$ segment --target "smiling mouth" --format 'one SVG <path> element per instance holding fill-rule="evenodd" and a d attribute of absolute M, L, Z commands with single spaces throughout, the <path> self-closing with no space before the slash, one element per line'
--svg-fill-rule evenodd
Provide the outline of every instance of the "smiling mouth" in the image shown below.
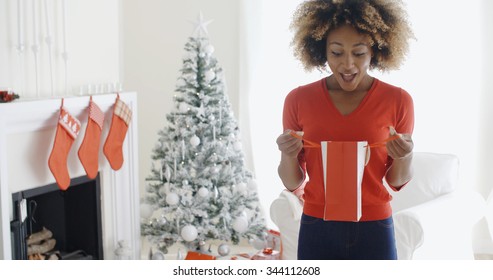
<path fill-rule="evenodd" d="M 357 74 L 341 74 L 343 73 L 340 74 L 343 80 L 348 83 L 352 82 L 355 78 Z"/>

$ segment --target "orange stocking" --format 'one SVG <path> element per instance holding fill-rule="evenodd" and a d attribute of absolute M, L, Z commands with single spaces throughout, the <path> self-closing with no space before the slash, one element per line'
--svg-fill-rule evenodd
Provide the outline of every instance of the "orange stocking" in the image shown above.
<path fill-rule="evenodd" d="M 90 179 L 94 179 L 97 175 L 98 169 L 98 161 L 100 142 L 101 133 L 103 125 L 104 119 L 104 114 L 98 106 L 92 100 L 92 96 L 91 96 L 89 108 L 89 112 L 88 121 L 85 134 L 84 139 L 79 149 L 78 154 L 80 160 L 85 170 L 87 175 Z"/>
<path fill-rule="evenodd" d="M 63 106 L 63 98 L 62 100 L 62 104 L 60 111 L 55 138 L 52 151 L 49 158 L 48 163 L 50 169 L 60 189 L 65 190 L 70 186 L 70 178 L 67 166 L 67 160 L 68 154 L 72 145 L 80 130 L 80 122 L 76 118 L 69 114 Z"/>
<path fill-rule="evenodd" d="M 110 130 L 103 148 L 104 153 L 109 162 L 112 169 L 116 171 L 122 167 L 123 163 L 123 153 L 122 148 L 131 119 L 132 115 L 132 111 L 130 109 L 118 96 L 115 103 L 113 113 L 111 125 Z"/>

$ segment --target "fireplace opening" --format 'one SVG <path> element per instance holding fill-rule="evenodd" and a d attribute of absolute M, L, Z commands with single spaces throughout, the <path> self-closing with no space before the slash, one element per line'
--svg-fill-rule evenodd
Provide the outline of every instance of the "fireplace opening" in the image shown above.
<path fill-rule="evenodd" d="M 85 176 L 72 179 L 70 187 L 65 191 L 60 190 L 57 184 L 53 184 L 19 192 L 13 194 L 14 219 L 11 223 L 12 239 L 12 255 L 14 259 L 103 259 L 100 180 L 99 173 L 95 179 L 90 179 Z"/>

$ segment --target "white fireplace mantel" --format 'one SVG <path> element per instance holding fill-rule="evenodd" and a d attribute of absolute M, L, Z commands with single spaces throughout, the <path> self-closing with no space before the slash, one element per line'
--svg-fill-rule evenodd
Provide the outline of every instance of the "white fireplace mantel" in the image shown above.
<path fill-rule="evenodd" d="M 13 102 L 0 104 L 0 259 L 12 259 L 12 254 L 10 222 L 13 218 L 12 194 L 21 191 L 49 184 L 56 183 L 48 167 L 48 158 L 52 150 L 61 98 L 37 100 L 17 100 Z M 121 99 L 129 106 L 133 113 L 132 119 L 123 146 L 124 162 L 122 168 L 117 171 L 112 170 L 106 158 L 102 152 L 102 148 L 110 127 L 113 106 L 117 94 L 102 94 L 93 96 L 93 100 L 105 114 L 105 119 L 101 138 L 99 160 L 99 169 L 100 175 L 103 248 L 105 259 L 115 259 L 114 251 L 118 246 L 118 241 L 125 240 L 132 250 L 132 259 L 140 259 L 140 224 L 139 201 L 137 106 L 137 95 L 133 92 L 119 93 Z M 84 136 L 88 115 L 89 96 L 64 97 L 64 106 L 70 113 L 81 121 L 82 126 L 81 131 L 71 148 L 68 158 L 69 175 L 73 178 L 86 175 L 77 155 L 77 153 Z"/>

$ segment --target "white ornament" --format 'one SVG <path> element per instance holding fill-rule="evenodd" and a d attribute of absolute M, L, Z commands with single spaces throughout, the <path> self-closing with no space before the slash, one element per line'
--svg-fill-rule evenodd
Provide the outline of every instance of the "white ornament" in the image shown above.
<path fill-rule="evenodd" d="M 221 168 L 221 166 L 219 165 L 214 165 L 216 166 L 212 167 L 212 171 L 214 174 L 218 174 L 220 172 Z"/>
<path fill-rule="evenodd" d="M 166 179 L 167 182 L 169 182 L 171 177 L 171 171 L 169 167 L 167 166 L 166 166 L 164 175 Z"/>
<path fill-rule="evenodd" d="M 190 242 L 196 239 L 198 235 L 198 232 L 195 226 L 191 225 L 186 225 L 188 226 L 184 226 L 181 231 L 181 236 L 185 241 Z"/>
<path fill-rule="evenodd" d="M 128 244 L 126 240 L 122 240 L 118 241 L 118 247 L 115 251 L 115 255 L 119 258 L 117 259 L 126 260 L 131 259 L 132 251 Z"/>
<path fill-rule="evenodd" d="M 184 258 L 183 259 L 183 255 L 180 248 L 177 253 L 177 255 L 176 259 L 179 260 L 183 260 Z"/>
<path fill-rule="evenodd" d="M 248 191 L 247 185 L 245 183 L 241 182 L 242 183 L 237 184 L 236 189 L 237 192 L 242 195 L 246 195 Z"/>
<path fill-rule="evenodd" d="M 209 56 L 213 53 L 214 53 L 215 50 L 213 46 L 212 45 L 208 45 L 205 49 L 205 51 Z"/>
<path fill-rule="evenodd" d="M 178 204 L 180 200 L 179 196 L 175 193 L 169 193 L 166 197 L 166 203 L 168 203 L 170 205 L 176 205 Z"/>
<path fill-rule="evenodd" d="M 240 214 L 241 217 L 243 217 L 248 220 L 248 215 L 246 211 L 244 209 Z"/>
<path fill-rule="evenodd" d="M 248 223 L 247 219 L 242 216 L 239 216 L 241 217 L 237 217 L 233 222 L 233 226 L 232 224 L 233 229 L 239 233 L 243 233 L 247 231 L 248 227 Z"/>
<path fill-rule="evenodd" d="M 144 203 L 140 205 L 140 209 L 141 217 L 145 219 L 149 219 L 153 213 L 154 211 L 153 207 L 150 204 Z"/>
<path fill-rule="evenodd" d="M 163 215 L 162 215 L 158 222 L 162 225 L 168 224 L 166 223 L 168 222 L 165 216 Z"/>
<path fill-rule="evenodd" d="M 214 186 L 213 191 L 213 196 L 215 204 L 219 196 L 219 194 L 218 190 L 216 186 Z"/>
<path fill-rule="evenodd" d="M 199 251 L 203 253 L 206 253 L 206 244 L 204 240 L 200 240 L 199 243 Z"/>
<path fill-rule="evenodd" d="M 208 82 L 212 81 L 216 76 L 216 75 L 213 70 L 208 70 L 204 75 L 205 81 Z"/>
<path fill-rule="evenodd" d="M 247 187 L 249 190 L 253 190 L 256 191 L 257 189 L 257 182 L 253 179 L 251 179 L 248 183 L 247 185 L 249 186 Z"/>
<path fill-rule="evenodd" d="M 151 258 L 153 259 L 151 260 L 164 260 L 165 258 L 164 254 L 160 251 L 155 252 L 153 253 Z"/>
<path fill-rule="evenodd" d="M 219 255 L 224 256 L 228 255 L 230 253 L 230 249 L 228 245 L 223 243 L 224 244 L 219 245 L 218 250 Z"/>
<path fill-rule="evenodd" d="M 242 143 L 240 141 L 236 141 L 238 142 L 235 142 L 233 146 L 234 150 L 239 151 L 243 150 L 242 149 Z"/>
<path fill-rule="evenodd" d="M 192 136 L 190 140 L 190 144 L 194 147 L 197 147 L 200 143 L 201 142 L 199 137 L 195 135 L 193 136 Z"/>
<path fill-rule="evenodd" d="M 198 192 L 198 195 L 203 198 L 206 198 L 209 194 L 209 190 L 205 187 L 201 187 Z"/>
<path fill-rule="evenodd" d="M 202 12 L 200 12 L 197 21 L 193 22 L 195 26 L 194 34 L 197 35 L 199 36 L 197 37 L 202 37 L 202 35 L 208 35 L 207 26 L 209 24 L 214 20 L 209 20 L 205 21 L 203 16 Z"/>

